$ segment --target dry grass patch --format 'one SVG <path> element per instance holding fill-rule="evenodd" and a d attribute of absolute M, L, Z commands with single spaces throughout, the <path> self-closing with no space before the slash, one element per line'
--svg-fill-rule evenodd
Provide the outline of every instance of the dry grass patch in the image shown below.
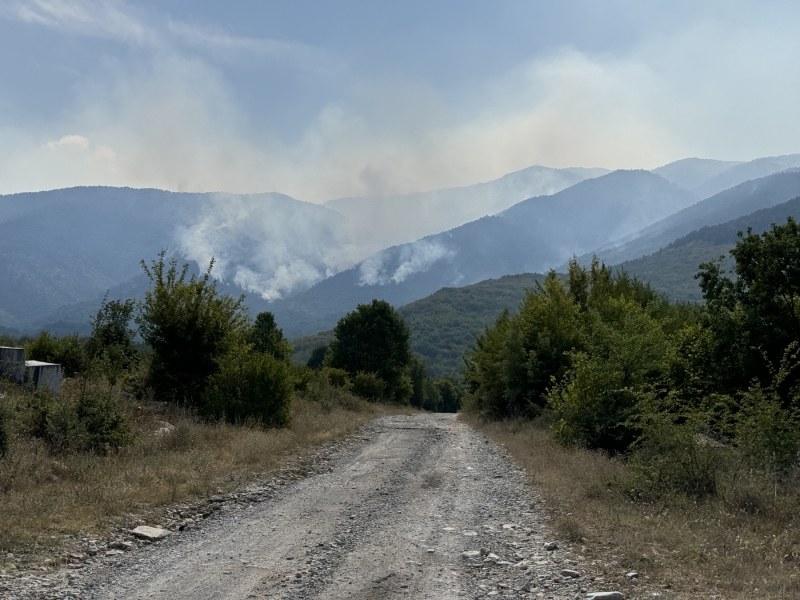
<path fill-rule="evenodd" d="M 113 525 L 154 515 L 158 508 L 215 493 L 231 491 L 248 481 L 294 461 L 309 448 L 343 437 L 377 416 L 399 410 L 367 403 L 349 396 L 321 403 L 295 398 L 292 407 L 292 424 L 289 428 L 265 430 L 255 427 L 205 423 L 186 412 L 164 405 L 118 399 L 132 422 L 133 442 L 108 454 L 76 452 L 60 455 L 51 453 L 42 440 L 12 432 L 9 452 L 0 462 L 0 568 L 47 560 L 75 535 L 99 535 Z M 15 410 L 14 404 L 24 400 L 12 386 L 1 383 L 6 409 Z M 160 436 L 154 434 L 166 421 L 175 427 L 170 433 Z M 6 560 L 7 553 L 15 556 Z"/>
<path fill-rule="evenodd" d="M 481 423 L 472 417 L 465 417 L 470 423 L 480 428 L 506 448 L 527 470 L 531 481 L 545 496 L 554 527 L 559 535 L 572 542 L 606 571 L 605 579 L 624 589 L 631 589 L 624 579 L 625 570 L 633 569 L 640 573 L 640 586 L 657 590 L 664 598 L 775 599 L 797 599 L 800 595 L 800 492 L 797 485 L 774 489 L 775 502 L 767 502 L 773 491 L 765 494 L 763 487 L 752 492 L 759 510 L 754 511 L 752 504 L 733 497 L 731 493 L 703 501 L 693 501 L 685 496 L 675 495 L 650 503 L 631 500 L 625 488 L 631 477 L 626 464 L 598 453 L 560 447 L 544 425 L 526 422 Z M 721 487 L 741 493 L 748 487 L 742 482 L 726 481 Z"/>

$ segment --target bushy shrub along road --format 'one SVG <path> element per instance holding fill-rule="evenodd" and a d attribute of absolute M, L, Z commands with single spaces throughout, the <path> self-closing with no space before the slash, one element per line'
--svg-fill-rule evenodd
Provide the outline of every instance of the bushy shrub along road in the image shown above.
<path fill-rule="evenodd" d="M 564 541 L 555 539 L 545 520 L 539 495 L 528 485 L 525 472 L 513 464 L 501 448 L 450 414 L 381 417 L 326 455 L 321 455 L 309 476 L 237 495 L 198 525 L 125 553 L 96 558 L 85 565 L 81 575 L 68 578 L 75 597 L 101 599 L 266 598 L 455 598 L 493 596 L 512 598 L 580 599 L 595 591 L 609 591 L 613 584 L 593 579 L 592 566 Z M 630 586 L 624 597 L 635 598 L 640 590 Z"/>

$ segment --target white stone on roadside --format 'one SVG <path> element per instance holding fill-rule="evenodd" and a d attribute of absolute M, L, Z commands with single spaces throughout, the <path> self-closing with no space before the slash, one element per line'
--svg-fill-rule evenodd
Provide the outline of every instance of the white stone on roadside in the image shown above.
<path fill-rule="evenodd" d="M 570 569 L 562 569 L 560 572 L 561 575 L 565 577 L 575 578 L 579 578 L 580 577 L 580 573 L 578 571 Z"/>
<path fill-rule="evenodd" d="M 141 539 L 152 541 L 161 540 L 172 533 L 168 530 L 161 528 L 142 525 L 130 531 L 133 535 Z"/>
<path fill-rule="evenodd" d="M 478 535 L 478 533 L 476 531 L 472 530 L 465 530 L 461 532 L 463 533 L 462 534 L 469 537 L 473 537 Z"/>
<path fill-rule="evenodd" d="M 480 550 L 469 550 L 462 552 L 462 557 L 467 558 L 476 558 L 481 556 L 481 554 Z"/>
<path fill-rule="evenodd" d="M 157 421 L 158 428 L 152 433 L 156 437 L 164 437 L 172 433 L 176 428 L 175 426 L 168 422 L 164 421 Z"/>
<path fill-rule="evenodd" d="M 603 592 L 591 592 L 586 595 L 585 600 L 624 600 L 624 596 L 621 592 L 615 591 L 607 591 Z"/>
<path fill-rule="evenodd" d="M 630 571 L 625 574 L 626 579 L 631 580 L 637 578 L 638 578 L 638 572 L 634 571 Z"/>
<path fill-rule="evenodd" d="M 557 542 L 553 541 L 545 544 L 544 546 L 547 551 L 553 551 L 559 548 Z"/>

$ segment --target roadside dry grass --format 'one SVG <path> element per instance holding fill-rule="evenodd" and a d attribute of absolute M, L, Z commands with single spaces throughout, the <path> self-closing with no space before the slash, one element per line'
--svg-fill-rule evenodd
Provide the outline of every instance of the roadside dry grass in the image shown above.
<path fill-rule="evenodd" d="M 28 436 L 12 435 L 10 451 L 0 462 L 0 571 L 12 563 L 18 566 L 50 560 L 76 535 L 99 535 L 120 517 L 145 516 L 164 506 L 216 493 L 231 491 L 249 480 L 291 463 L 308 449 L 345 436 L 376 416 L 403 409 L 370 404 L 341 393 L 322 402 L 312 402 L 296 396 L 293 402 L 291 428 L 265 430 L 253 427 L 204 423 L 186 412 L 162 404 L 120 400 L 133 423 L 134 439 L 132 444 L 107 455 L 84 453 L 51 455 L 41 441 Z M 12 410 L 19 393 L 9 384 L 0 384 L 6 410 Z M 168 436 L 153 435 L 166 422 L 176 427 Z"/>
<path fill-rule="evenodd" d="M 566 449 L 555 443 L 544 425 L 526 422 L 482 423 L 472 417 L 466 417 L 467 421 L 483 430 L 507 449 L 527 470 L 532 483 L 545 495 L 556 531 L 601 564 L 606 561 L 608 570 L 606 581 L 620 581 L 626 569 L 639 571 L 641 584 L 657 590 L 663 598 L 774 599 L 800 599 L 800 514 L 797 504 L 800 493 L 791 499 L 776 502 L 771 510 L 754 512 L 743 507 L 738 510 L 722 497 L 698 502 L 676 495 L 655 503 L 633 502 L 625 493 L 624 484 L 629 478 L 625 465 L 600 454 L 579 449 Z M 772 492 L 760 489 L 762 496 Z"/>

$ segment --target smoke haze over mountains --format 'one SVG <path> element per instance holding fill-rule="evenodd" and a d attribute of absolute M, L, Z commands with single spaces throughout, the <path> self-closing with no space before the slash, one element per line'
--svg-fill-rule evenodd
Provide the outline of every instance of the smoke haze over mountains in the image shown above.
<path fill-rule="evenodd" d="M 754 1 L 642 3 L 619 0 L 601 3 L 463 2 L 457 8 L 414 0 L 402 4 L 316 3 L 312 12 L 300 5 L 268 0 L 242 9 L 200 0 L 189 5 L 176 1 L 57 2 L 8 0 L 0 8 L 0 68 L 5 75 L 0 100 L 0 193 L 99 184 L 167 189 L 177 191 L 280 192 L 317 203 L 339 197 L 396 195 L 486 181 L 532 164 L 564 167 L 651 168 L 682 156 L 710 156 L 734 160 L 792 152 L 800 130 L 795 108 L 800 100 L 800 79 L 786 75 L 800 71 L 799 5 L 784 0 Z"/>

